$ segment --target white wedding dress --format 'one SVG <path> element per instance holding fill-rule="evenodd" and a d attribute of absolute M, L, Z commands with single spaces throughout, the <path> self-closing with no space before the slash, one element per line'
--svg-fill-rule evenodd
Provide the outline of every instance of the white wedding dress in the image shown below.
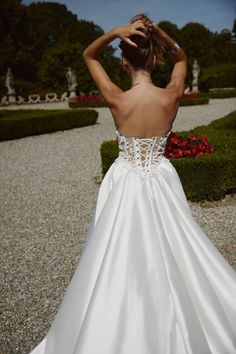
<path fill-rule="evenodd" d="M 236 273 L 211 242 L 193 217 L 176 170 L 168 159 L 163 156 L 169 132 L 165 136 L 148 138 L 126 137 L 117 131 L 119 146 L 119 156 L 109 169 L 101 185 L 96 206 L 78 266 L 73 276 L 57 313 L 47 335 L 29 354 L 236 354 Z"/>

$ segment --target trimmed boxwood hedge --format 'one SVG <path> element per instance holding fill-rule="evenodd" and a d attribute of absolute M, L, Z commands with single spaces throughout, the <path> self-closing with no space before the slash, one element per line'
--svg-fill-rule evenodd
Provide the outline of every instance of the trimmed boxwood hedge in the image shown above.
<path fill-rule="evenodd" d="M 70 129 L 89 125 L 93 125 L 97 122 L 98 112 L 94 110 L 70 110 L 65 110 L 0 110 L 0 141 L 20 138 L 28 136 L 41 134 Z"/>
<path fill-rule="evenodd" d="M 206 134 L 210 143 L 214 145 L 214 152 L 210 154 L 206 154 L 198 158 L 191 158 L 169 159 L 177 171 L 182 182 L 184 190 L 188 199 L 193 200 L 216 200 L 221 198 L 228 194 L 236 191 L 236 155 L 234 150 L 236 145 L 236 110 L 226 116 L 213 122 L 206 126 L 200 126 L 189 131 L 177 132 L 182 138 L 188 135 L 196 134 L 199 138 L 203 132 Z M 118 147 L 116 141 L 104 141 L 100 150 L 102 162 L 103 177 L 118 155 Z"/>
<path fill-rule="evenodd" d="M 230 90 L 219 90 L 215 91 L 203 92 L 202 91 L 201 96 L 206 97 L 212 98 L 215 99 L 220 99 L 227 98 L 236 97 L 236 89 L 232 89 Z"/>
<path fill-rule="evenodd" d="M 208 104 L 209 102 L 209 97 L 199 97 L 201 98 L 191 99 L 187 99 L 185 98 L 181 99 L 180 104 L 180 106 L 192 106 L 197 105 Z"/>
<path fill-rule="evenodd" d="M 95 102 L 91 101 L 88 102 L 84 101 L 79 102 L 77 101 L 68 101 L 68 104 L 70 108 L 75 108 L 92 107 L 107 107 L 107 105 L 105 101 L 93 101 Z"/>

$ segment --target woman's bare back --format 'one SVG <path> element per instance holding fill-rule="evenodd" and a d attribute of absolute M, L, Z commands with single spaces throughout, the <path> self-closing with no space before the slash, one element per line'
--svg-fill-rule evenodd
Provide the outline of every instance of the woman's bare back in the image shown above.
<path fill-rule="evenodd" d="M 149 83 L 142 83 L 122 93 L 119 97 L 115 106 L 111 108 L 111 111 L 117 128 L 123 135 L 130 136 L 146 137 L 155 136 L 161 136 L 166 134 L 171 128 L 177 113 L 179 104 L 174 95 L 166 89 L 161 88 Z"/>

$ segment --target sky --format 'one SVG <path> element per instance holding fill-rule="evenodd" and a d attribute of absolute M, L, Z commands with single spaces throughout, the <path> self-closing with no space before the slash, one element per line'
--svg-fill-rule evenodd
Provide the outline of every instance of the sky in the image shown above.
<path fill-rule="evenodd" d="M 141 12 L 146 14 L 152 20 L 156 22 L 165 21 L 169 21 L 181 28 L 188 22 L 197 22 L 202 24 L 213 32 L 219 32 L 224 29 L 232 30 L 234 18 L 236 17 L 236 0 L 135 0 L 63 0 L 48 0 L 52 2 L 64 3 L 70 11 L 77 15 L 78 19 L 82 19 L 92 21 L 99 26 L 106 32 L 115 27 L 129 23 L 132 16 Z M 120 50 L 118 47 L 120 40 L 116 39 L 110 44 L 117 49 L 114 55 L 120 57 Z M 28 4 L 39 1 L 23 0 L 23 4 Z"/>

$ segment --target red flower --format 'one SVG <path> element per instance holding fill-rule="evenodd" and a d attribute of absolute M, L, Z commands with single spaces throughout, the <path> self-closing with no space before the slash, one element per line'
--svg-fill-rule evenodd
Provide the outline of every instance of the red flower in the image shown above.
<path fill-rule="evenodd" d="M 203 144 L 207 144 L 208 142 L 206 135 L 207 134 L 202 134 L 201 137 L 201 141 Z"/>
<path fill-rule="evenodd" d="M 77 96 L 76 99 L 78 102 L 92 102 L 101 101 L 101 96 L 97 96 L 93 95 L 91 96 Z"/>
<path fill-rule="evenodd" d="M 210 153 L 214 151 L 214 149 L 212 145 L 208 143 L 208 142 L 206 134 L 202 134 L 200 138 L 198 138 L 194 135 L 190 135 L 186 137 L 187 138 L 181 140 L 179 136 L 175 133 L 171 133 L 167 143 L 165 155 L 168 158 L 194 157 L 196 157 L 197 158 L 201 156 L 205 153 Z"/>
<path fill-rule="evenodd" d="M 190 141 L 196 141 L 197 140 L 195 135 L 190 135 L 186 138 Z"/>
<path fill-rule="evenodd" d="M 193 99 L 200 98 L 200 94 L 196 93 L 192 93 L 188 94 L 184 94 L 183 97 L 185 99 Z"/>
<path fill-rule="evenodd" d="M 176 133 L 173 133 L 171 134 L 169 139 L 171 144 L 178 144 L 180 141 L 180 139 L 178 138 Z"/>

